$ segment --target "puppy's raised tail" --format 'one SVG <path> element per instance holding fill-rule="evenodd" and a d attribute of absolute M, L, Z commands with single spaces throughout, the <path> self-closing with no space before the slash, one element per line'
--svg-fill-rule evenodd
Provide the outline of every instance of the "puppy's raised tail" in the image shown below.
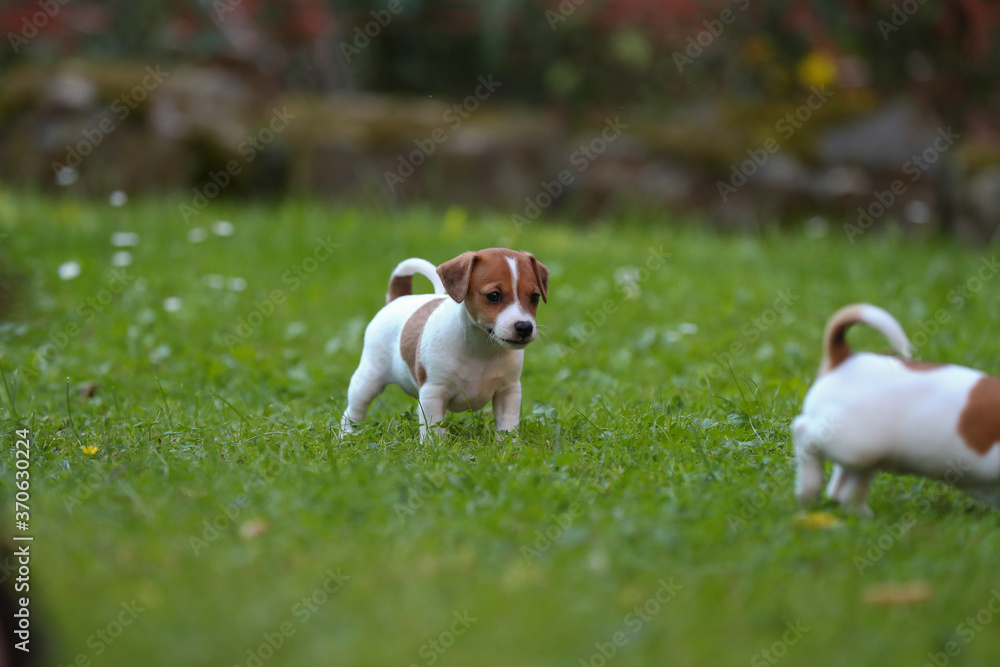
<path fill-rule="evenodd" d="M 902 327 L 893 316 L 883 309 L 869 304 L 852 304 L 839 309 L 828 321 L 824 335 L 824 355 L 820 370 L 820 376 L 834 369 L 852 354 L 846 339 L 846 330 L 855 324 L 865 324 L 875 329 L 884 335 L 895 350 L 903 357 L 907 359 L 911 357 L 910 343 Z"/>
<path fill-rule="evenodd" d="M 434 265 L 427 261 L 419 258 L 409 258 L 397 265 L 390 277 L 386 300 L 387 304 L 398 297 L 413 294 L 412 285 L 412 275 L 417 274 L 425 276 L 431 281 L 435 294 L 445 294 L 444 287 Z"/>

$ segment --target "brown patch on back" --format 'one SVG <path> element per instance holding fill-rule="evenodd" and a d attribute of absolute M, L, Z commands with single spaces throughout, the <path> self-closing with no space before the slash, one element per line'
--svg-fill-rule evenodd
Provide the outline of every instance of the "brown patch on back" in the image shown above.
<path fill-rule="evenodd" d="M 400 353 L 411 372 L 419 388 L 426 379 L 426 370 L 418 361 L 419 348 L 426 322 L 433 311 L 442 303 L 444 299 L 435 299 L 419 307 L 408 319 L 404 325 L 400 338 Z"/>
<path fill-rule="evenodd" d="M 1000 440 L 1000 378 L 985 376 L 974 385 L 969 394 L 966 406 L 960 417 L 958 427 L 959 434 L 970 448 L 983 456 Z"/>
<path fill-rule="evenodd" d="M 395 275 L 390 280 L 387 299 L 387 303 L 392 301 L 397 298 L 412 294 L 412 275 Z"/>
<path fill-rule="evenodd" d="M 940 369 L 946 366 L 945 364 L 913 360 L 901 359 L 902 364 L 909 370 L 921 372 L 928 372 Z"/>

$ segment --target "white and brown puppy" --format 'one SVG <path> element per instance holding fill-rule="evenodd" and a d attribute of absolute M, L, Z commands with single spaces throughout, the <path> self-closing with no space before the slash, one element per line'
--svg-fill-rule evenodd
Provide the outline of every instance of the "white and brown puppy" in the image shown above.
<path fill-rule="evenodd" d="M 994 506 L 1000 501 L 1000 380 L 968 367 L 910 361 L 910 342 L 899 324 L 886 310 L 862 303 L 841 308 L 828 322 L 824 337 L 824 356 L 818 379 L 805 396 L 802 412 L 791 424 L 797 459 L 796 498 L 805 505 L 817 500 L 823 483 L 823 463 L 827 458 L 836 464 L 826 494 L 847 509 L 871 517 L 866 495 L 878 470 L 917 474 L 945 481 Z M 846 330 L 855 323 L 867 324 L 884 334 L 901 357 L 867 353 L 852 354 L 846 340 Z"/>
<path fill-rule="evenodd" d="M 536 311 L 539 299 L 546 301 L 549 270 L 529 253 L 493 248 L 474 252 L 466 252 L 436 268 L 425 260 L 414 258 L 400 262 L 390 277 L 387 304 L 373 319 L 366 330 L 361 361 L 349 384 L 347 408 L 340 423 L 345 434 L 354 432 L 354 425 L 364 420 L 370 403 L 392 382 L 419 400 L 420 434 L 423 442 L 432 426 L 436 434 L 444 434 L 444 429 L 436 425 L 443 421 L 446 411 L 478 410 L 492 399 L 496 426 L 501 431 L 513 431 L 519 423 L 524 348 L 537 337 Z M 427 277 L 434 284 L 434 294 L 412 294 L 412 277 L 416 272 Z"/>

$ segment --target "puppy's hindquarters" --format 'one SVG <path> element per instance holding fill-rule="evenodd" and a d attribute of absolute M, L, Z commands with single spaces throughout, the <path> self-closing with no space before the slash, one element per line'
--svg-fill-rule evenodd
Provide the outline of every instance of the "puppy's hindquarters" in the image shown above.
<path fill-rule="evenodd" d="M 836 418 L 838 413 L 801 414 L 793 421 L 792 429 L 797 461 L 796 498 L 802 505 L 809 505 L 818 500 L 824 483 L 824 462 L 829 457 L 836 461 L 826 492 L 827 496 L 849 510 L 865 516 L 871 516 L 871 512 L 866 503 L 868 490 L 877 470 L 866 461 L 867 457 L 847 456 L 848 464 L 844 464 L 844 451 L 841 425 L 844 420 Z"/>
<path fill-rule="evenodd" d="M 363 421 L 370 403 L 390 384 L 399 384 L 408 395 L 417 396 L 417 388 L 410 370 L 401 355 L 400 336 L 407 322 L 418 309 L 430 301 L 442 299 L 433 295 L 415 295 L 395 299 L 376 314 L 365 331 L 363 349 L 359 365 L 351 379 L 348 391 L 348 405 L 341 421 L 342 430 L 346 433 L 353 433 L 353 425 Z"/>
<path fill-rule="evenodd" d="M 389 383 L 390 379 L 387 368 L 391 361 L 384 352 L 376 348 L 381 346 L 369 346 L 366 342 L 359 365 L 350 381 L 348 391 L 348 404 L 342 417 L 341 424 L 342 431 L 349 434 L 354 432 L 354 425 L 364 421 L 369 405 L 385 388 Z"/>
<path fill-rule="evenodd" d="M 406 304 L 398 302 L 379 311 L 366 328 L 360 362 L 350 381 L 348 391 L 348 404 L 341 421 L 341 428 L 344 433 L 354 433 L 354 426 L 365 419 L 369 405 L 389 384 L 396 381 L 396 358 L 398 354 L 393 354 L 392 345 L 398 345 L 399 328 L 398 321 L 400 317 L 397 312 Z"/>
<path fill-rule="evenodd" d="M 818 499 L 823 485 L 824 477 L 823 468 L 822 441 L 810 418 L 801 414 L 792 421 L 792 432 L 797 464 L 797 471 L 795 487 L 795 494 L 798 501 L 804 505 L 810 505 Z"/>

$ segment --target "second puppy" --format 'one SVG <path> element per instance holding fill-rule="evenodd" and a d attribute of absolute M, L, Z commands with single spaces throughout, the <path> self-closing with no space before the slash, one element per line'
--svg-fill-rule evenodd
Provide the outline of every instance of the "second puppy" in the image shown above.
<path fill-rule="evenodd" d="M 827 458 L 836 464 L 826 494 L 848 509 L 870 517 L 872 513 L 866 502 L 869 487 L 879 470 L 915 474 L 943 480 L 996 507 L 1000 498 L 1000 379 L 963 366 L 910 361 L 910 343 L 898 322 L 886 310 L 867 304 L 856 304 L 840 309 L 828 322 L 824 337 L 824 357 L 819 377 L 806 395 L 801 413 L 791 424 L 798 465 L 795 495 L 804 505 L 817 500 L 823 483 L 823 463 Z M 846 330 L 855 323 L 867 324 L 882 333 L 903 358 L 869 353 L 852 354 L 846 340 Z"/>

